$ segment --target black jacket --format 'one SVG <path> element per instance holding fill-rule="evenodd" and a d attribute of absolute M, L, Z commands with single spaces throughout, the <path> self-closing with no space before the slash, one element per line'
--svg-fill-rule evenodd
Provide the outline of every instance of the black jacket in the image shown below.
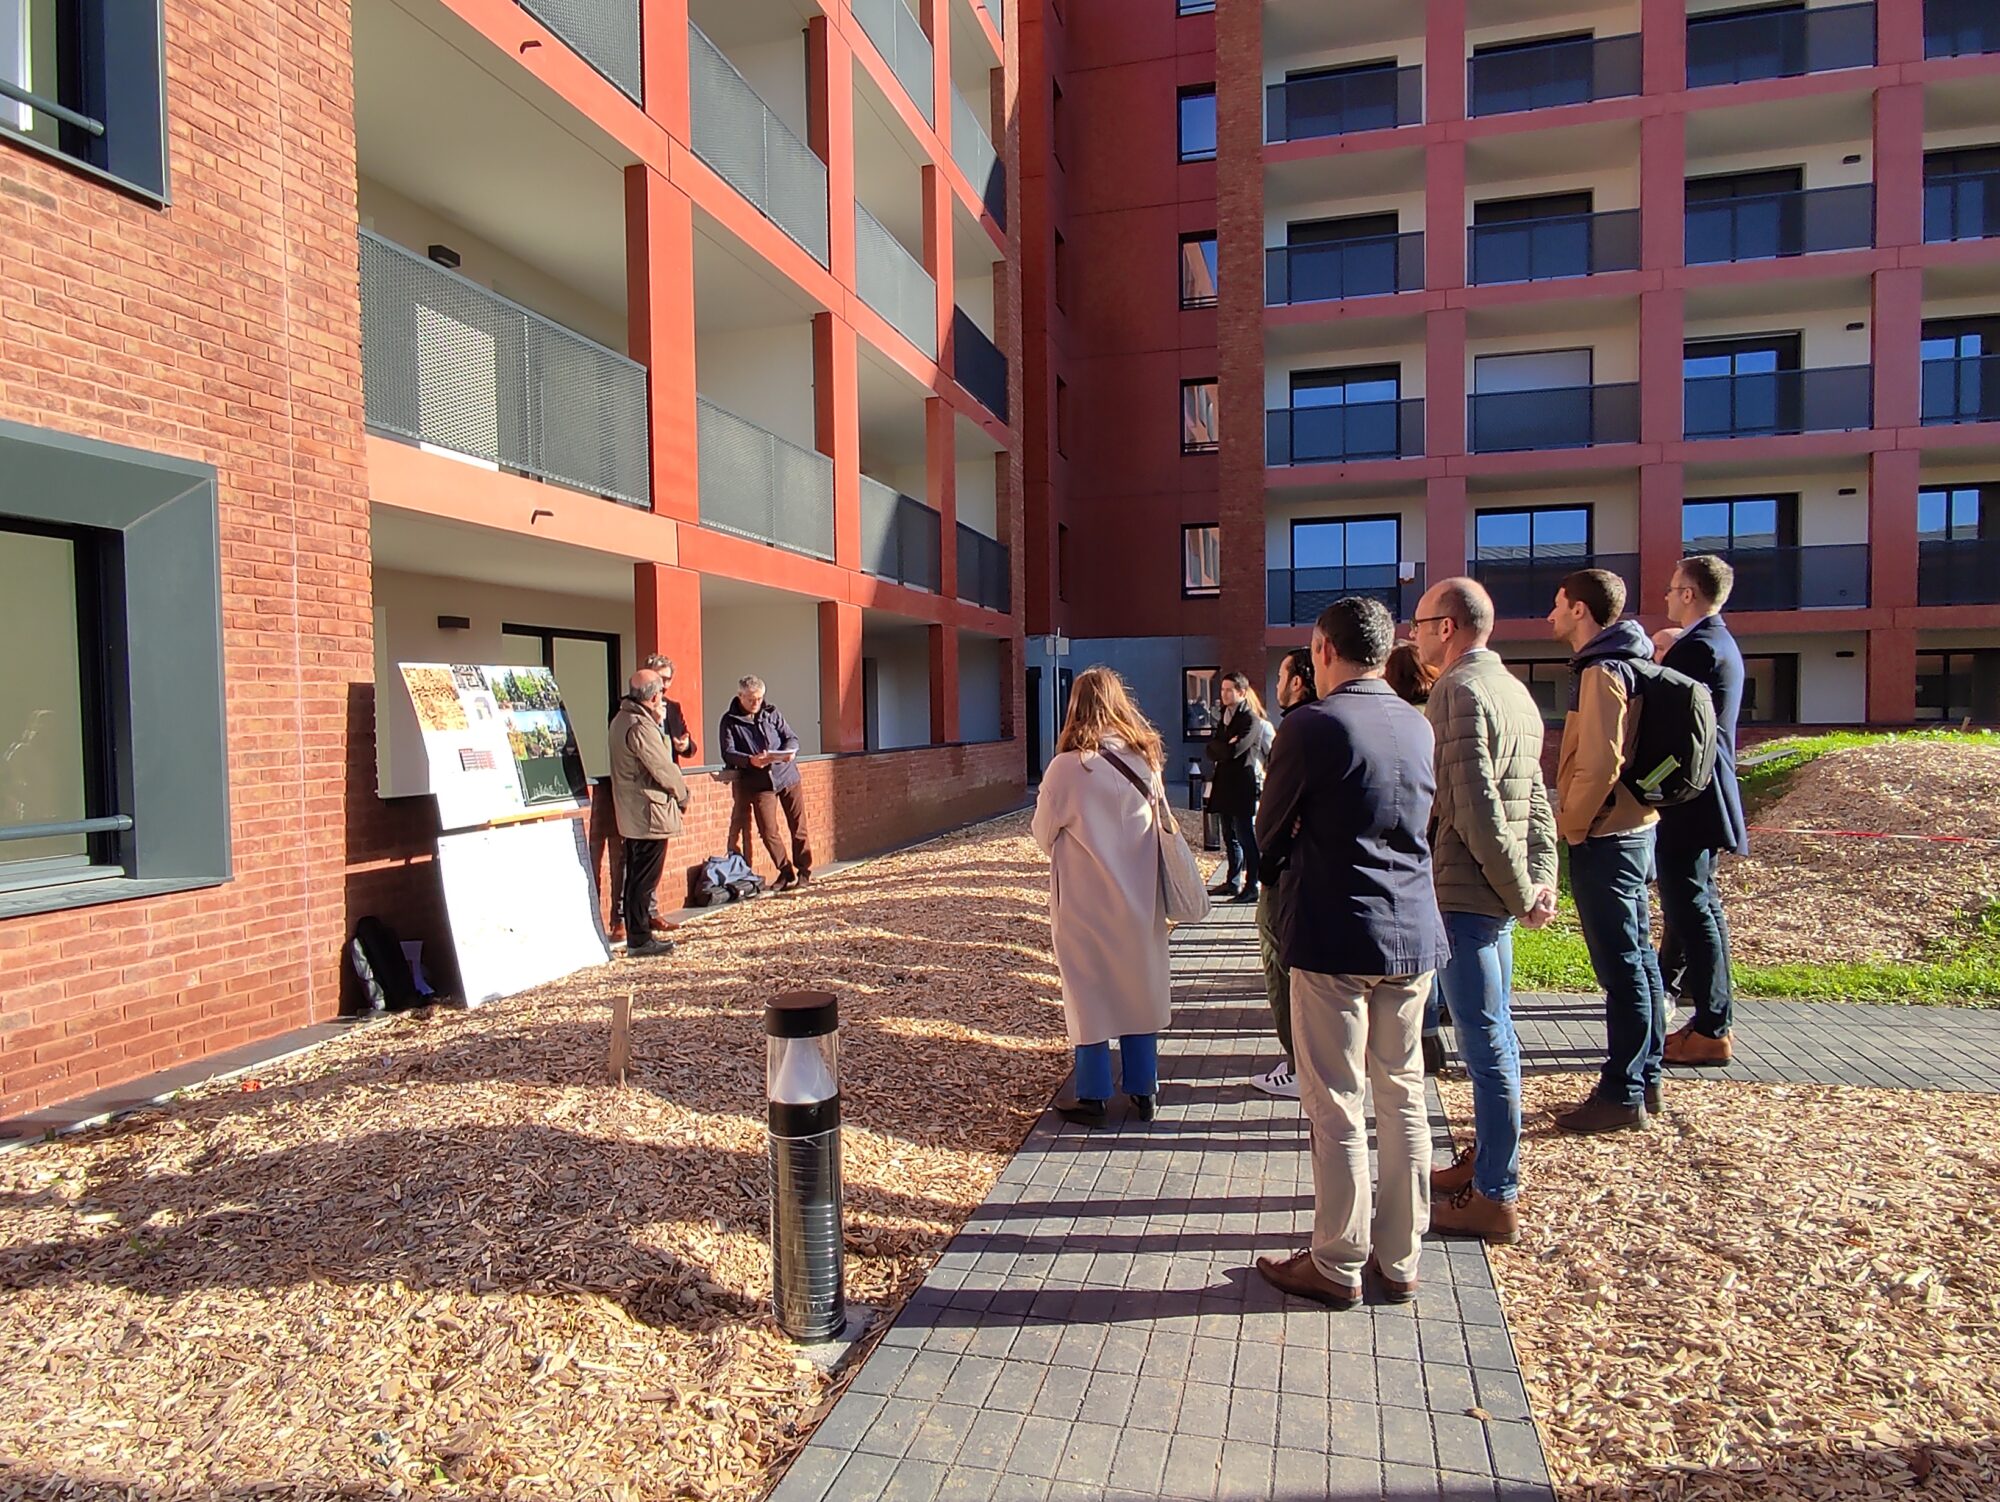
<path fill-rule="evenodd" d="M 664 701 L 664 719 L 661 727 L 671 756 L 677 765 L 692 763 L 698 758 L 699 745 L 692 738 L 682 709 L 678 702 L 669 698 Z M 623 706 L 628 701 L 635 702 L 629 692 L 613 705 L 609 718 L 614 721 Z M 674 747 L 676 739 L 682 735 L 689 736 L 689 745 L 685 754 Z"/>
<path fill-rule="evenodd" d="M 1719 616 L 1707 616 L 1687 628 L 1663 657 L 1661 664 L 1708 686 L 1716 713 L 1718 740 L 1715 774 L 1708 790 L 1688 803 L 1661 808 L 1657 839 L 1659 847 L 1688 854 L 1708 850 L 1749 855 L 1747 824 L 1736 774 L 1736 740 L 1744 690 L 1745 670 L 1739 647 Z"/>
<path fill-rule="evenodd" d="M 746 792 L 781 791 L 800 782 L 800 774 L 795 759 L 776 762 L 765 768 L 752 767 L 749 758 L 758 753 L 789 749 L 796 752 L 801 744 L 781 712 L 767 698 L 754 717 L 744 713 L 738 700 L 732 699 L 719 724 L 718 744 L 723 764 L 737 770 L 736 786 Z"/>
<path fill-rule="evenodd" d="M 1432 731 L 1422 712 L 1402 702 L 1381 679 L 1360 679 L 1287 716 L 1277 733 L 1256 826 L 1259 850 L 1289 864 L 1286 876 L 1290 911 L 1283 914 L 1279 940 L 1287 967 L 1329 974 L 1408 976 L 1438 969 L 1450 954 L 1436 902 L 1427 833 L 1435 787 Z"/>
<path fill-rule="evenodd" d="M 1254 766 L 1242 753 L 1244 742 L 1257 732 L 1258 721 L 1246 702 L 1240 702 L 1224 715 L 1208 736 L 1206 754 L 1212 766 L 1209 808 L 1219 815 L 1246 815 L 1254 810 L 1259 790 Z"/>

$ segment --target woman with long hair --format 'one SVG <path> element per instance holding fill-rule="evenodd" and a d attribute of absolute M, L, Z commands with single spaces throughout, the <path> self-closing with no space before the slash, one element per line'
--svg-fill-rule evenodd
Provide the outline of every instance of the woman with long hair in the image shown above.
<path fill-rule="evenodd" d="M 1169 1021 L 1170 995 L 1166 920 L 1156 822 L 1167 807 L 1159 773 L 1165 759 L 1161 737 L 1133 702 L 1124 681 L 1112 669 L 1096 665 L 1076 677 L 1056 754 L 1043 775 L 1031 831 L 1038 845 L 1052 860 L 1049 907 L 1068 1032 L 1075 1054 L 1075 1105 L 1060 1108 L 1074 1122 L 1101 1123 L 1113 1092 L 1110 1041 L 1117 1038 L 1123 1087 L 1140 1119 L 1152 1119 L 1158 1094 L 1157 1035 Z"/>
<path fill-rule="evenodd" d="M 1264 763 L 1272 737 L 1266 733 L 1269 723 L 1258 697 L 1245 673 L 1232 672 L 1221 680 L 1222 715 L 1209 737 L 1206 753 L 1212 765 L 1209 807 L 1217 818 L 1227 858 L 1225 879 L 1210 894 L 1252 904 L 1258 899 L 1259 861 L 1254 829 L 1257 800 L 1261 792 Z M 1240 892 L 1237 883 L 1240 870 L 1243 882 Z"/>

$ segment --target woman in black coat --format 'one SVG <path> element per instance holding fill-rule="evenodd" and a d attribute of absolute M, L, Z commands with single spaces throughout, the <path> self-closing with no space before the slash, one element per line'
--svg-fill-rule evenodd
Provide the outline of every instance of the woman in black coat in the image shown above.
<path fill-rule="evenodd" d="M 1222 711 L 1207 743 L 1206 754 L 1212 766 L 1209 805 L 1218 820 L 1228 862 L 1226 879 L 1211 891 L 1212 895 L 1233 897 L 1240 902 L 1255 902 L 1258 889 L 1258 854 L 1254 829 L 1257 800 L 1261 791 L 1263 754 L 1269 739 L 1261 733 L 1266 717 L 1246 675 L 1236 671 L 1224 677 L 1220 688 Z M 1244 878 L 1240 892 L 1238 888 L 1239 870 Z"/>

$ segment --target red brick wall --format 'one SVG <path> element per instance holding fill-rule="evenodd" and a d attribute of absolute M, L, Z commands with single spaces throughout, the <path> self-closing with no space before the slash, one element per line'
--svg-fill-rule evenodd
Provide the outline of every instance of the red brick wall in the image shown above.
<path fill-rule="evenodd" d="M 336 962 L 345 923 L 343 813 L 354 688 L 370 676 L 371 614 L 361 400 L 349 6 L 339 0 L 271 0 L 254 8 L 227 0 L 167 0 L 166 21 L 172 208 L 155 210 L 16 147 L 0 144 L 0 418 L 204 461 L 218 468 L 235 879 L 218 889 L 0 923 L 0 1117 L 331 1015 L 337 1003 Z"/>

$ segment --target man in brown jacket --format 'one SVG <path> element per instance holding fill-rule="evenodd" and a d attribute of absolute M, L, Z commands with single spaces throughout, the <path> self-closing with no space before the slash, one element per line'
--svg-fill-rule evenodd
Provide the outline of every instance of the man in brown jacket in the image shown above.
<path fill-rule="evenodd" d="M 1565 577 L 1548 618 L 1555 636 L 1571 648 L 1572 684 L 1559 755 L 1557 825 L 1569 851 L 1570 889 L 1596 977 L 1605 992 L 1607 1058 L 1592 1096 L 1555 1120 L 1562 1130 L 1584 1133 L 1646 1128 L 1649 1113 L 1661 1110 L 1660 1086 L 1666 1033 L 1665 991 L 1652 942 L 1648 879 L 1658 814 L 1639 800 L 1621 781 L 1643 707 L 1629 664 L 1652 661 L 1652 641 L 1637 622 L 1621 619 L 1627 592 L 1621 579 L 1602 569 L 1584 569 Z"/>
<path fill-rule="evenodd" d="M 608 739 L 616 820 L 624 845 L 624 909 L 629 937 L 628 958 L 670 952 L 673 941 L 653 938 L 654 895 L 664 861 L 667 840 L 681 831 L 681 815 L 689 800 L 689 790 L 672 757 L 665 730 L 664 678 L 658 671 L 643 668 L 630 679 L 629 689 L 610 725 Z"/>
<path fill-rule="evenodd" d="M 1494 621 L 1493 601 L 1478 581 L 1461 577 L 1438 582 L 1422 598 L 1413 625 L 1414 643 L 1422 663 L 1439 671 L 1425 708 L 1436 738 L 1437 789 L 1432 812 L 1431 840 L 1438 901 L 1452 955 L 1437 980 L 1454 1025 L 1473 1091 L 1475 1140 L 1450 1167 L 1432 1172 L 1432 1231 L 1508 1243 L 1517 1239 L 1521 1090 L 1519 1051 L 1511 1017 L 1512 926 L 1542 927 L 1556 911 L 1556 830 L 1541 770 L 1543 722 L 1531 695 L 1488 644 Z"/>

